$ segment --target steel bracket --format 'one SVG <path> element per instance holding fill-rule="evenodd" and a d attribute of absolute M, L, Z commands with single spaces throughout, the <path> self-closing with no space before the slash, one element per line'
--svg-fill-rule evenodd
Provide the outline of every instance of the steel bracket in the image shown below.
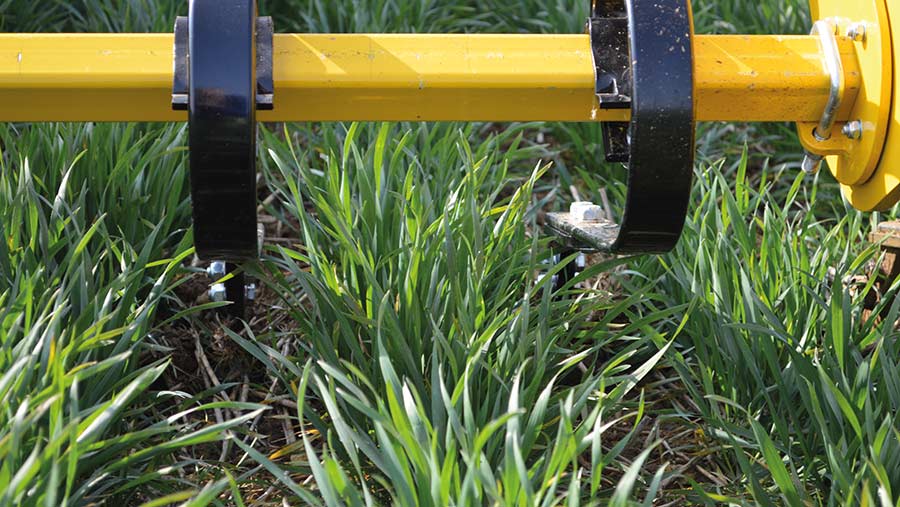
<path fill-rule="evenodd" d="M 629 22 L 623 0 L 595 0 L 592 4 L 587 27 L 590 36 L 595 73 L 595 89 L 601 109 L 627 109 L 631 107 L 631 63 L 628 28 Z M 606 162 L 627 163 L 629 159 L 628 141 L 629 127 L 628 122 L 606 122 L 601 125 Z"/>

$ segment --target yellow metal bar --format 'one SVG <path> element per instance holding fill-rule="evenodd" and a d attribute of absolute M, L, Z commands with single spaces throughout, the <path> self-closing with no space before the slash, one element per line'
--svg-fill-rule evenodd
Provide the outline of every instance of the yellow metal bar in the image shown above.
<path fill-rule="evenodd" d="M 611 121 L 628 119 L 628 111 L 599 110 L 593 91 L 593 67 L 589 38 L 585 35 L 284 35 L 276 35 L 274 45 L 275 111 L 259 113 L 260 121 L 417 120 L 568 121 Z M 184 121 L 187 115 L 170 110 L 173 42 L 172 34 L 21 34 L 0 36 L 0 121 Z M 750 121 L 817 121 L 827 99 L 829 82 L 815 37 L 747 36 L 697 36 L 695 40 L 697 120 Z M 860 84 L 859 71 L 850 41 L 841 41 L 850 105 Z M 844 110 L 838 121 L 848 119 Z"/>
<path fill-rule="evenodd" d="M 695 37 L 695 84 L 698 120 L 723 121 L 819 121 L 829 97 L 830 82 L 817 37 L 812 36 L 706 36 L 700 35 Z M 847 121 L 861 85 L 861 73 L 852 41 L 841 37 L 838 42 L 845 73 L 845 88 L 843 104 L 836 121 Z"/>

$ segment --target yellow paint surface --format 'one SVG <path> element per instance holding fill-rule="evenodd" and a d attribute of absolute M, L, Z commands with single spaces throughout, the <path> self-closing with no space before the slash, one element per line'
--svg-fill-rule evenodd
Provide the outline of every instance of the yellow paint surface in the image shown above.
<path fill-rule="evenodd" d="M 629 118 L 629 111 L 599 110 L 593 91 L 593 64 L 587 35 L 316 35 L 276 34 L 274 43 L 275 111 L 259 112 L 260 121 L 443 120 L 482 121 L 623 121 Z M 0 121 L 185 121 L 186 113 L 170 111 L 173 40 L 172 34 L 0 34 Z M 695 39 L 696 116 L 699 121 L 816 121 L 827 99 L 829 80 L 822 65 L 815 36 L 726 36 L 698 35 Z M 848 95 L 854 95 L 860 84 L 852 43 L 843 40 L 840 45 L 847 74 Z M 845 122 L 850 114 L 847 109 L 838 118 Z"/>

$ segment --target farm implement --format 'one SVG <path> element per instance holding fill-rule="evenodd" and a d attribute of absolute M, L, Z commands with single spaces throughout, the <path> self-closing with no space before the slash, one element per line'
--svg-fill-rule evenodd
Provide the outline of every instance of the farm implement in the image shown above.
<path fill-rule="evenodd" d="M 812 174 L 825 164 L 840 184 L 846 201 L 863 211 L 886 210 L 900 200 L 900 72 L 900 0 L 811 0 L 812 25 L 810 35 L 695 35 L 689 0 L 594 0 L 583 35 L 280 34 L 271 18 L 258 16 L 255 0 L 192 0 L 188 17 L 176 19 L 174 34 L 0 34 L 0 121 L 11 122 L 189 122 L 190 174 L 196 255 L 213 262 L 213 276 L 233 275 L 219 290 L 240 312 L 248 295 L 239 265 L 259 257 L 262 238 L 257 222 L 256 157 L 257 122 L 336 121 L 520 121 L 601 122 L 606 161 L 628 165 L 627 196 L 621 222 L 611 223 L 590 203 L 576 203 L 566 212 L 547 214 L 548 227 L 575 248 L 620 253 L 663 253 L 676 246 L 685 221 L 692 184 L 695 126 L 697 121 L 795 122 L 805 153 L 802 169 Z"/>

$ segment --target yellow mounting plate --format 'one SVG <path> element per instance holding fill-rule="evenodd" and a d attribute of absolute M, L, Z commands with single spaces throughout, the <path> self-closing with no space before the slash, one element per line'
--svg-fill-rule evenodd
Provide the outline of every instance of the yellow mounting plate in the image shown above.
<path fill-rule="evenodd" d="M 837 23 L 839 36 L 844 38 L 852 26 L 865 26 L 865 36 L 854 43 L 859 70 L 862 74 L 862 84 L 857 93 L 849 118 L 860 121 L 862 126 L 862 137 L 853 141 L 841 133 L 844 123 L 835 124 L 829 141 L 817 141 L 813 135 L 816 123 L 798 123 L 801 143 L 810 151 L 826 156 L 829 167 L 837 180 L 847 187 L 863 184 L 871 178 L 878 168 L 888 131 L 893 85 L 893 69 L 890 26 L 886 4 L 895 0 L 811 0 L 811 13 L 814 20 L 829 19 Z M 854 206 L 863 209 L 871 209 L 876 206 L 871 201 L 862 201 L 858 204 L 851 201 Z M 844 90 L 844 101 L 851 101 L 854 90 Z"/>
<path fill-rule="evenodd" d="M 877 210 L 882 211 L 890 208 L 900 200 L 900 93 L 895 91 L 892 98 L 888 126 L 888 135 L 880 161 L 876 170 L 872 177 L 863 184 L 843 187 L 843 191 L 845 196 L 854 207 L 864 210 Z M 887 8 L 892 37 L 892 46 L 894 58 L 900 55 L 900 4 L 895 0 L 888 0 Z M 900 84 L 900 66 L 893 65 L 893 80 L 894 84 Z"/>

